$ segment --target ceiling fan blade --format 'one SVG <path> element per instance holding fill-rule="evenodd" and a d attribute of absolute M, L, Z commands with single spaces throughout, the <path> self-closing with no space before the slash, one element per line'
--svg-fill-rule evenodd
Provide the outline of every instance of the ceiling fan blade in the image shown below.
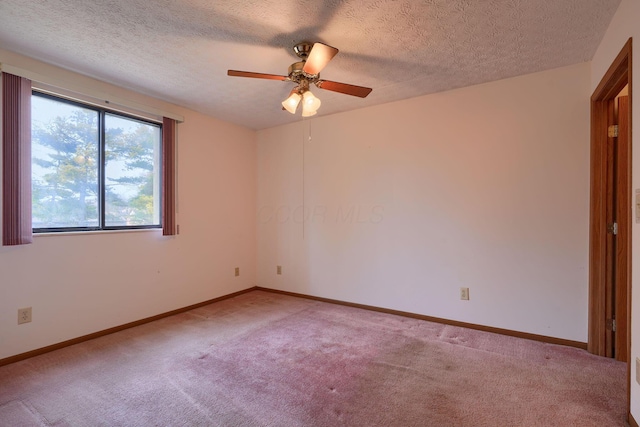
<path fill-rule="evenodd" d="M 313 46 L 303 68 L 304 72 L 311 75 L 317 75 L 339 51 L 339 50 L 333 47 L 317 42 Z"/>
<path fill-rule="evenodd" d="M 257 78 L 283 81 L 288 79 L 288 77 L 284 76 L 269 74 L 250 72 L 241 71 L 233 70 L 228 70 L 228 75 L 231 76 L 242 77 Z"/>
<path fill-rule="evenodd" d="M 370 88 L 353 85 L 331 81 L 325 80 L 319 80 L 316 84 L 317 87 L 323 89 L 363 98 L 365 98 L 373 90 Z"/>

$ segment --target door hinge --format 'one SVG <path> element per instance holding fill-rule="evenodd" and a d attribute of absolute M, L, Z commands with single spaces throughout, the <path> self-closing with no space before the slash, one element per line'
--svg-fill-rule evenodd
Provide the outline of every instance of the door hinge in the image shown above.
<path fill-rule="evenodd" d="M 612 332 L 616 332 L 616 319 L 614 318 L 612 319 L 607 319 L 606 324 L 606 328 L 607 330 L 611 330 Z"/>
<path fill-rule="evenodd" d="M 619 135 L 619 126 L 617 125 L 610 125 L 608 128 L 608 136 L 609 138 L 618 137 Z"/>
<path fill-rule="evenodd" d="M 607 224 L 607 232 L 610 234 L 617 235 L 618 233 L 618 226 L 617 222 L 615 222 Z"/>

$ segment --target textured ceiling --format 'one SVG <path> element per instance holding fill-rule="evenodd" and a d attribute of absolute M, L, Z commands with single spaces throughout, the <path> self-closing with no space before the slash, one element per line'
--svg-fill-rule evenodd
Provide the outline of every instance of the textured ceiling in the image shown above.
<path fill-rule="evenodd" d="M 0 0 L 0 47 L 178 104 L 254 129 L 262 129 L 302 119 L 281 110 L 280 103 L 293 87 L 294 83 L 225 76 L 227 68 L 285 75 L 289 65 L 297 60 L 290 48 L 299 41 L 321 41 L 341 50 L 322 72 L 323 79 L 371 87 L 374 91 L 365 99 L 313 89 L 322 102 L 319 116 L 583 62 L 591 59 L 620 1 L 616 0 L 265 0 L 258 1 L 167 0 Z"/>

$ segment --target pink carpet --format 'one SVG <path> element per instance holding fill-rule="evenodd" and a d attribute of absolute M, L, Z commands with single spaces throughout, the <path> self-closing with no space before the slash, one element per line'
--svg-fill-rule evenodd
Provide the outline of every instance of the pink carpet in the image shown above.
<path fill-rule="evenodd" d="M 625 426 L 626 364 L 594 356 L 582 350 L 509 337 L 259 291 L 255 292 L 0 368 L 0 426 L 454 426 Z"/>

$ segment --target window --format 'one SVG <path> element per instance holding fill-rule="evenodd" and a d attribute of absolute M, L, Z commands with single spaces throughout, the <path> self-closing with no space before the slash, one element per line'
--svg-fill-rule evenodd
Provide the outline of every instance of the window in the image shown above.
<path fill-rule="evenodd" d="M 32 220 L 34 232 L 101 230 L 161 227 L 161 125 L 99 108 L 40 93 L 34 91 L 32 95 Z"/>

